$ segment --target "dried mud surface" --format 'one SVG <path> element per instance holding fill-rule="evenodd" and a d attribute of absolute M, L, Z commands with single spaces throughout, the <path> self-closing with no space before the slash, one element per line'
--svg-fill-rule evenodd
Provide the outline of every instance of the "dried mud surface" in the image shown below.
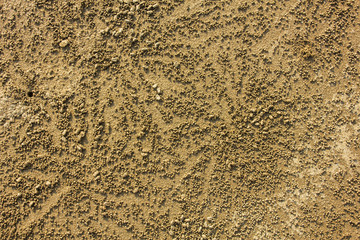
<path fill-rule="evenodd" d="M 0 7 L 0 239 L 337 239 L 360 239 L 360 177 L 359 172 L 360 120 L 359 60 L 360 56 L 359 1 L 353 0 L 271 0 L 161 0 L 155 1 L 127 0 L 73 0 L 63 1 L 41 0 L 2 0 Z"/>

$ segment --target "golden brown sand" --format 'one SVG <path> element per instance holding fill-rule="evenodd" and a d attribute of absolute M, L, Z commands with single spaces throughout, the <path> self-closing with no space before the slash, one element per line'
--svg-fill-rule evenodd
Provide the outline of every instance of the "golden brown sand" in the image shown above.
<path fill-rule="evenodd" d="M 359 78 L 360 40 L 360 2 L 356 0 L 156 0 L 152 1 L 130 0 L 1 0 L 0 5 L 0 239 L 281 239 L 360 239 L 360 148 L 360 82 Z"/>

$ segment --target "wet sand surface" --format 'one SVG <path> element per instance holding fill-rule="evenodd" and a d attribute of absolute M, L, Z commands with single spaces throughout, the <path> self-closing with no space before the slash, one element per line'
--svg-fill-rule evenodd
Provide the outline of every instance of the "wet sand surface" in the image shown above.
<path fill-rule="evenodd" d="M 63 1 L 41 0 L 2 0 L 0 7 L 0 239 L 276 239 L 360 239 L 360 177 L 359 173 L 360 139 L 360 91 L 359 87 L 360 47 L 360 2 L 355 0 L 316 0 L 312 1 L 284 0 L 273 1 L 251 0 L 160 0 L 156 1 L 126 0 L 71 0 Z"/>

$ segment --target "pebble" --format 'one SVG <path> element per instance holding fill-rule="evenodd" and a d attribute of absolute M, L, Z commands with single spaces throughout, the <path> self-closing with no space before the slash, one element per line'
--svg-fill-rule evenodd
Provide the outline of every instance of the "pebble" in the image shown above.
<path fill-rule="evenodd" d="M 30 201 L 29 204 L 30 207 L 32 207 L 36 204 L 35 203 L 34 201 Z"/>
<path fill-rule="evenodd" d="M 64 40 L 60 42 L 59 45 L 61 48 L 66 48 L 64 47 L 68 46 L 69 42 L 68 40 Z"/>
<path fill-rule="evenodd" d="M 183 222 L 182 227 L 187 228 L 189 227 L 189 223 L 184 223 Z"/>
<path fill-rule="evenodd" d="M 208 224 L 205 220 L 204 225 L 204 227 L 207 228 L 208 226 Z"/>
<path fill-rule="evenodd" d="M 145 146 L 142 150 L 142 152 L 147 153 L 148 153 L 152 152 L 152 148 L 148 146 Z"/>
<path fill-rule="evenodd" d="M 101 173 L 99 171 L 95 171 L 93 174 L 94 177 L 96 177 Z"/>
<path fill-rule="evenodd" d="M 155 97 L 156 100 L 159 101 L 161 100 L 161 96 L 157 94 Z"/>
<path fill-rule="evenodd" d="M 51 187 L 51 182 L 50 181 L 46 181 L 45 184 L 45 185 L 49 187 L 50 185 Z"/>
<path fill-rule="evenodd" d="M 156 84 L 155 84 L 151 87 L 154 89 L 155 89 L 159 86 Z"/>
<path fill-rule="evenodd" d="M 16 179 L 16 183 L 17 181 L 18 183 L 21 182 L 22 178 L 20 177 Z"/>

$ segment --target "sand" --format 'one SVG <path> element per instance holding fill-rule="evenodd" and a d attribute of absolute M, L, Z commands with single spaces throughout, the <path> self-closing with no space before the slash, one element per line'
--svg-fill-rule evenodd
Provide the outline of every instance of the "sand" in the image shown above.
<path fill-rule="evenodd" d="M 251 0 L 156 0 L 152 1 L 130 0 L 70 0 L 64 1 L 42 0 L 2 0 L 0 6 L 0 239 L 276 239 L 359 239 L 360 233 L 360 148 L 360 84 L 359 79 L 360 39 L 359 0 L 273 1 Z"/>

